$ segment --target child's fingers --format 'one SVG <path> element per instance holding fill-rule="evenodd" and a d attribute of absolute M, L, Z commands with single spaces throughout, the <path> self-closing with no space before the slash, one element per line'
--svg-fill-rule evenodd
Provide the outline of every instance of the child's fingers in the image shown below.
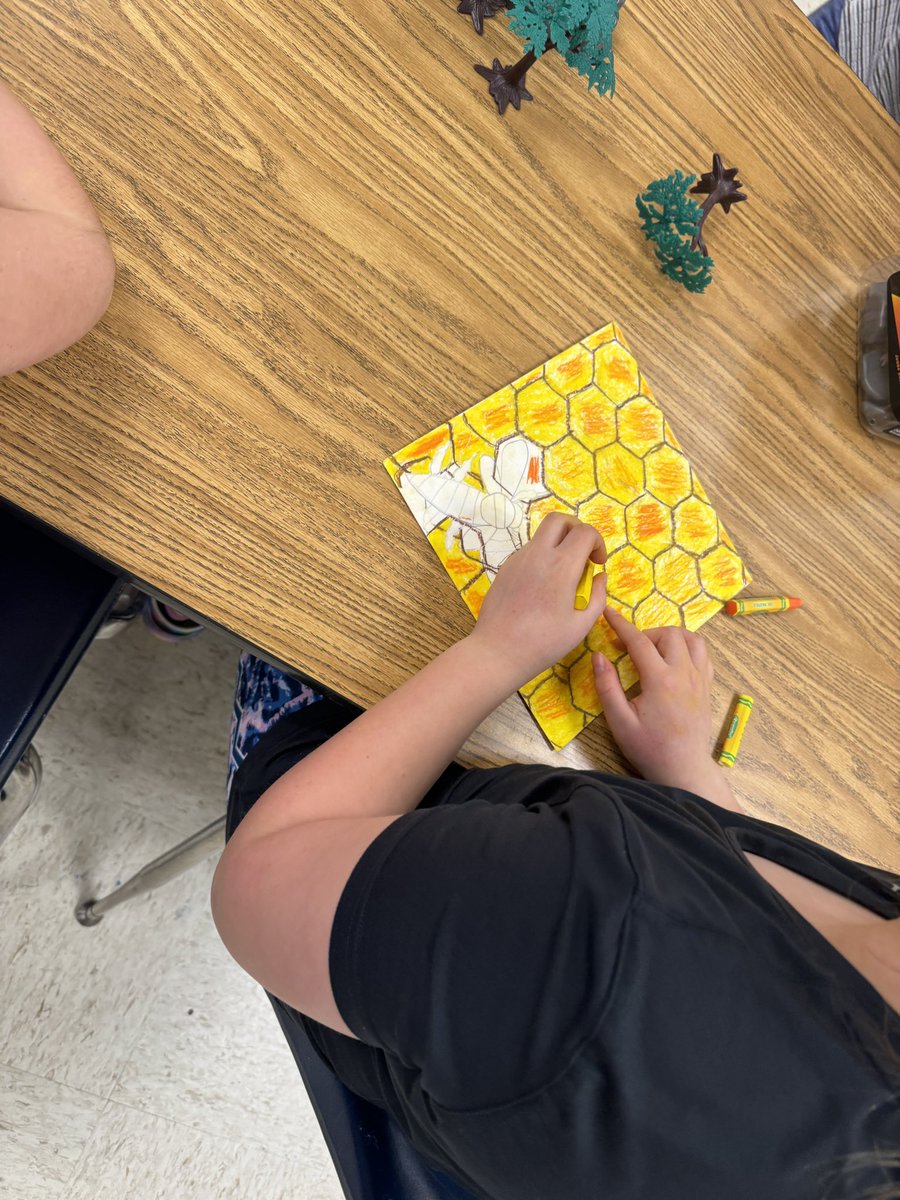
<path fill-rule="evenodd" d="M 641 677 L 657 671 L 662 661 L 661 657 L 650 638 L 609 605 L 604 612 L 604 616 L 613 631 L 624 645 Z"/>
<path fill-rule="evenodd" d="M 638 720 L 626 697 L 616 670 L 612 663 L 600 652 L 595 652 L 592 657 L 595 687 L 611 730 L 616 737 L 625 732 Z"/>
<path fill-rule="evenodd" d="M 708 652 L 708 648 L 704 638 L 697 634 L 689 631 L 684 631 L 684 639 L 686 647 L 695 668 L 703 672 L 711 683 L 714 673 L 712 663 Z"/>
<path fill-rule="evenodd" d="M 560 545 L 572 528 L 583 524 L 575 516 L 554 511 L 544 517 L 531 539 L 532 544 L 555 546 Z"/>
<path fill-rule="evenodd" d="M 682 629 L 676 626 L 668 626 L 659 630 L 659 637 L 655 644 L 660 653 L 669 665 L 677 667 L 686 665 L 690 660 Z"/>
<path fill-rule="evenodd" d="M 566 532 L 564 539 L 560 544 L 560 550 L 566 557 L 567 567 L 570 563 L 576 575 L 576 585 L 588 560 L 605 562 L 605 547 L 602 537 L 596 529 L 585 523 L 576 521 Z M 593 556 L 602 550 L 604 557 L 596 560 Z"/>

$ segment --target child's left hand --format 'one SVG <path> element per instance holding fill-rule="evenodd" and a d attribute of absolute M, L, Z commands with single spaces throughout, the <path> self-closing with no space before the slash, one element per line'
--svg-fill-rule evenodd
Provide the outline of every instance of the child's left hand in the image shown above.
<path fill-rule="evenodd" d="M 606 574 L 595 575 L 589 605 L 583 610 L 575 609 L 575 591 L 588 558 L 602 564 L 607 556 L 602 536 L 592 527 L 571 516 L 553 512 L 542 521 L 531 541 L 508 558 L 498 573 L 484 601 L 471 639 L 500 656 L 520 686 L 560 659 L 586 637 L 603 612 L 606 602 Z"/>

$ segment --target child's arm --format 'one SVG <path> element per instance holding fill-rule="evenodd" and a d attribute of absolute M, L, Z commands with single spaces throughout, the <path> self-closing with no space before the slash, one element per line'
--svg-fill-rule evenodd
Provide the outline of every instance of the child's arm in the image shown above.
<path fill-rule="evenodd" d="M 4 82 L 0 81 L 0 375 L 8 374 L 45 359 L 76 341 L 97 322 L 109 304 L 116 270 L 110 247 L 93 206 L 58 150 Z"/>
<path fill-rule="evenodd" d="M 213 879 L 212 911 L 222 939 L 237 961 L 273 994 L 331 1028 L 350 1033 L 337 1008 L 331 988 L 328 961 L 331 930 L 338 903 L 353 868 L 373 840 L 400 815 L 414 808 L 475 727 L 504 697 L 555 662 L 585 637 L 605 607 L 605 577 L 597 576 L 587 610 L 574 609 L 575 590 L 587 558 L 605 559 L 601 535 L 573 518 L 551 513 L 541 524 L 531 542 L 506 561 L 489 591 L 473 632 L 295 766 L 274 783 L 247 814 L 226 848 Z M 731 791 L 712 782 L 723 773 L 709 758 L 709 689 L 711 673 L 701 639 L 680 629 L 640 632 L 613 612 L 607 616 L 641 672 L 643 695 L 630 704 L 609 673 L 599 669 L 597 680 L 613 732 L 628 757 L 649 780 L 686 788 L 726 805 Z"/>
<path fill-rule="evenodd" d="M 558 660 L 587 635 L 605 607 L 605 575 L 596 576 L 590 606 L 581 612 L 574 607 L 575 591 L 587 557 L 605 560 L 602 538 L 593 528 L 556 512 L 544 520 L 531 541 L 508 560 L 489 591 L 474 630 L 281 777 L 254 806 L 232 839 L 232 844 L 273 833 L 300 820 L 395 816 L 414 808 L 476 727 L 512 692 Z"/>
<path fill-rule="evenodd" d="M 506 562 L 489 591 L 474 631 L 284 774 L 256 803 L 227 844 L 213 881 L 212 910 L 221 937 L 238 962 L 266 988 L 305 1013 L 341 1032 L 349 1033 L 334 1003 L 328 970 L 328 946 L 335 910 L 348 877 L 367 846 L 400 815 L 414 808 L 479 723 L 516 688 L 562 657 L 587 635 L 605 605 L 605 578 L 598 575 L 587 610 L 574 608 L 575 590 L 587 559 L 605 560 L 601 535 L 573 518 L 553 513 L 542 522 L 533 539 Z"/>

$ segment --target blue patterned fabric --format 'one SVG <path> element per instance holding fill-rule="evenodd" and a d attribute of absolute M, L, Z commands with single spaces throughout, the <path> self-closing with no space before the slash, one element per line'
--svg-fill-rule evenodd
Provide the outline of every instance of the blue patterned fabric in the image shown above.
<path fill-rule="evenodd" d="M 227 795 L 237 769 L 260 738 L 284 716 L 321 700 L 322 696 L 303 681 L 284 672 L 247 652 L 243 652 L 239 662 L 232 715 L 227 783 Z"/>

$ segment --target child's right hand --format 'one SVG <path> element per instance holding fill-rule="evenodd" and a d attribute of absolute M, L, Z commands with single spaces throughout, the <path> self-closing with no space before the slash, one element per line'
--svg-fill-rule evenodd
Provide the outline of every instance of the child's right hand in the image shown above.
<path fill-rule="evenodd" d="M 647 781 L 683 788 L 730 807 L 735 803 L 721 769 L 712 759 L 709 746 L 711 721 L 710 692 L 714 672 L 703 638 L 680 627 L 656 628 L 642 631 L 609 606 L 603 614 L 615 634 L 629 654 L 640 676 L 641 693 L 631 702 L 626 697 L 614 666 L 600 652 L 593 655 L 595 684 L 610 730 L 623 753 Z"/>

